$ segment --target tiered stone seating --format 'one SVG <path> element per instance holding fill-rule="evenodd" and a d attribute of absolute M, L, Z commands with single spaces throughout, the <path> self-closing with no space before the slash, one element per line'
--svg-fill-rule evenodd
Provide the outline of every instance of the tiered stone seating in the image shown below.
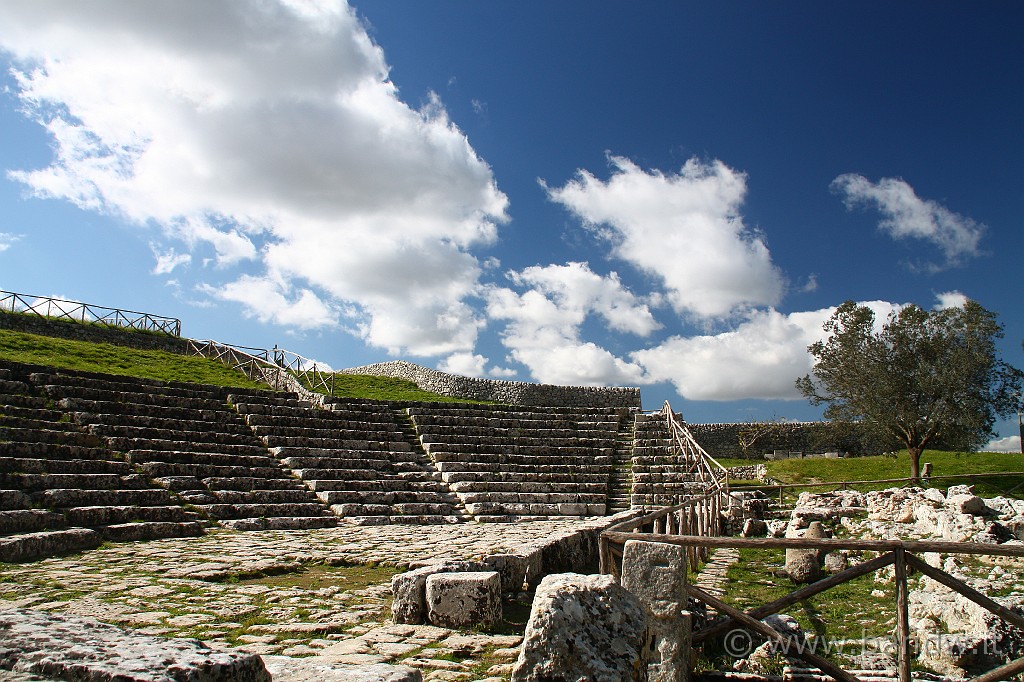
<path fill-rule="evenodd" d="M 314 408 L 307 403 L 294 399 L 266 398 L 255 400 L 250 396 L 230 396 L 250 427 L 280 459 L 283 464 L 293 470 L 335 514 L 354 523 L 367 524 L 408 523 L 448 523 L 466 520 L 466 514 L 422 451 L 418 450 L 404 432 L 393 407 L 387 403 L 376 401 L 346 400 L 329 403 L 326 409 Z"/>
<path fill-rule="evenodd" d="M 334 526 L 337 520 L 303 483 L 295 478 L 268 452 L 226 400 L 227 390 L 221 387 L 153 381 L 118 376 L 77 373 L 36 372 L 30 380 L 94 436 L 102 437 L 109 446 L 126 453 L 126 460 L 164 488 L 153 493 L 175 492 L 178 498 L 224 526 L 245 530 L 314 528 Z"/>
<path fill-rule="evenodd" d="M 621 415 L 612 409 L 479 406 L 430 403 L 408 408 L 422 443 L 445 480 L 478 521 L 497 521 L 558 516 L 604 515 L 608 491 Z"/>
<path fill-rule="evenodd" d="M 103 539 L 122 541 L 201 535 L 202 527 L 197 521 L 198 515 L 182 508 L 169 492 L 152 484 L 119 454 L 105 447 L 101 439 L 84 431 L 26 381 L 33 367 L 5 362 L 0 369 L 0 555 L 0 560 L 23 560 L 97 546 Z"/>
<path fill-rule="evenodd" d="M 660 413 L 636 414 L 632 466 L 633 482 L 631 500 L 632 507 L 655 507 L 676 504 L 681 496 L 694 494 L 703 490 L 703 485 L 696 481 L 696 475 L 689 473 L 692 464 L 673 448 L 665 416 Z"/>

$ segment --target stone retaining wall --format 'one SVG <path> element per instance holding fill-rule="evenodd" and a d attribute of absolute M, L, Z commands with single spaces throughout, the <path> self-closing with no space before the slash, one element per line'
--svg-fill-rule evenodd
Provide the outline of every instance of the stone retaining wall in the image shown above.
<path fill-rule="evenodd" d="M 188 340 L 158 332 L 132 330 L 105 326 L 95 323 L 87 323 L 43 317 L 32 314 L 0 311 L 0 328 L 34 334 L 95 343 L 105 343 L 147 350 L 160 350 L 184 355 Z"/>
<path fill-rule="evenodd" d="M 892 447 L 884 443 L 874 442 L 864 434 L 853 430 L 840 436 L 830 436 L 826 431 L 827 422 L 752 422 L 748 423 L 728 423 L 686 424 L 696 440 L 714 458 L 745 458 L 764 460 L 765 454 L 777 451 L 795 451 L 807 453 L 841 452 L 856 456 L 881 454 Z M 740 435 L 758 428 L 768 430 L 744 451 L 740 444 Z"/>
<path fill-rule="evenodd" d="M 640 388 L 620 387 L 563 386 L 474 378 L 455 375 L 424 367 L 405 361 L 391 361 L 341 370 L 340 373 L 390 377 L 409 380 L 422 389 L 448 396 L 493 401 L 512 405 L 531 406 L 601 407 L 641 408 Z"/>

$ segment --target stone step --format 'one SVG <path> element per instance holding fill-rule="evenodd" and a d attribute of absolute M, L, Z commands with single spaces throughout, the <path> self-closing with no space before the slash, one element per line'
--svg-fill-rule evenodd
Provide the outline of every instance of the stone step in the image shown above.
<path fill-rule="evenodd" d="M 46 510 L 33 509 L 0 510 L 0 536 L 49 530 L 62 529 L 67 526 L 68 522 L 64 515 Z"/>
<path fill-rule="evenodd" d="M 525 430 L 544 429 L 593 430 L 605 432 L 617 431 L 618 421 L 614 419 L 603 418 L 598 421 L 548 415 L 530 418 L 515 418 L 506 414 L 498 413 L 485 416 L 472 416 L 458 417 L 415 411 L 410 415 L 418 430 L 437 431 L 452 429 L 521 429 Z"/>
<path fill-rule="evenodd" d="M 0 510 L 12 510 L 29 509 L 32 505 L 30 497 L 22 491 L 13 489 L 0 489 Z"/>
<path fill-rule="evenodd" d="M 0 456 L 0 473 L 51 474 L 109 474 L 126 475 L 134 473 L 131 465 L 123 461 L 87 459 L 88 460 L 67 459 L 20 458 Z"/>
<path fill-rule="evenodd" d="M 76 445 L 86 447 L 100 447 L 103 443 L 95 436 L 72 429 L 68 430 L 63 429 L 59 430 L 35 428 L 21 428 L 6 426 L 8 427 L 0 427 L 0 440 L 31 443 L 40 443 L 62 445 Z"/>
<path fill-rule="evenodd" d="M 355 480 L 348 478 L 346 479 L 335 479 L 313 480 L 306 481 L 310 489 L 317 493 L 332 491 L 399 491 L 404 493 L 419 494 L 433 493 L 442 494 L 451 494 L 451 490 L 444 483 L 433 481 L 412 481 L 398 478 L 388 479 L 373 479 Z"/>
<path fill-rule="evenodd" d="M 299 399 L 297 394 L 292 392 L 283 392 L 256 394 L 241 393 L 234 389 L 230 389 L 226 400 L 237 407 L 244 405 L 249 406 L 295 406 L 312 407 L 311 403 Z"/>
<path fill-rule="evenodd" d="M 444 504 L 417 503 L 378 504 L 341 503 L 331 505 L 331 509 L 336 515 L 344 517 L 379 516 L 393 516 L 397 515 L 410 516 L 454 516 L 458 514 L 457 510 L 450 505 Z"/>
<path fill-rule="evenodd" d="M 605 494 L 538 492 L 519 492 L 499 492 L 458 494 L 460 498 L 467 507 L 474 503 L 524 503 L 565 504 L 579 503 L 588 504 L 605 504 Z"/>
<path fill-rule="evenodd" d="M 503 503 L 499 504 L 487 502 L 481 503 L 467 503 L 466 508 L 474 517 L 487 516 L 511 516 L 515 517 L 530 516 L 603 516 L 607 507 L 603 504 L 577 504 L 573 503 L 561 504 L 537 503 Z"/>
<path fill-rule="evenodd" d="M 262 442 L 258 441 L 254 438 L 242 443 L 209 443 L 171 439 L 118 437 L 107 437 L 107 442 L 112 449 L 124 452 L 138 451 L 143 452 L 186 452 L 194 455 L 199 453 L 243 457 L 266 457 L 270 454 Z M 161 459 L 155 456 L 151 459 Z"/>
<path fill-rule="evenodd" d="M 176 382 L 164 382 L 121 375 L 63 371 L 47 372 L 41 371 L 30 374 L 29 379 L 32 384 L 39 387 L 51 386 L 68 388 L 77 387 L 114 394 L 147 394 L 190 399 L 213 400 L 225 400 L 228 390 L 221 386 Z"/>
<path fill-rule="evenodd" d="M 452 483 L 449 487 L 464 499 L 468 494 L 513 493 L 563 493 L 597 495 L 603 498 L 607 491 L 607 485 L 603 483 L 565 483 L 531 482 L 476 481 Z"/>
<path fill-rule="evenodd" d="M 275 479 L 256 477 L 232 477 L 228 478 L 218 477 L 205 478 L 200 481 L 205 487 L 211 490 L 224 491 L 266 491 L 275 490 L 280 491 L 301 490 L 309 492 L 309 488 L 296 478 L 288 477 Z"/>
<path fill-rule="evenodd" d="M 232 445 L 258 447 L 263 451 L 261 446 L 252 433 L 248 431 L 236 433 L 226 433 L 208 430 L 197 430 L 189 428 L 175 429 L 150 428 L 131 425 L 95 424 L 87 426 L 89 433 L 108 439 L 110 446 L 122 450 L 132 449 L 155 448 L 155 443 L 161 441 L 174 441 L 190 443 L 186 450 L 207 451 L 220 451 L 220 448 L 211 446 Z M 125 448 L 121 443 L 132 443 Z M 121 442 L 122 438 L 131 440 Z"/>
<path fill-rule="evenodd" d="M 303 429 L 310 428 L 334 430 L 375 430 L 394 431 L 396 427 L 395 420 L 390 412 L 368 416 L 380 418 L 375 420 L 365 418 L 353 419 L 347 419 L 347 415 L 328 411 L 308 408 L 303 413 L 291 415 L 245 414 L 245 421 L 251 427 L 261 427 L 294 428 Z"/>
<path fill-rule="evenodd" d="M 319 504 L 319 502 L 314 493 L 308 489 L 299 490 L 257 490 L 249 491 L 219 490 L 211 491 L 213 496 L 217 499 L 219 503 L 235 505 L 241 504 L 252 505 L 307 503 Z"/>
<path fill-rule="evenodd" d="M 390 480 L 389 472 L 373 469 L 351 469 L 296 469 L 293 473 L 305 482 L 335 480 L 349 481 L 370 480 Z"/>
<path fill-rule="evenodd" d="M 93 530 L 81 528 L 69 528 L 61 530 L 44 531 L 0 537 L 0 562 L 12 563 L 30 561 L 46 557 L 94 549 L 102 543 L 103 539 L 101 535 Z"/>
<path fill-rule="evenodd" d="M 510 444 L 524 446 L 546 444 L 555 447 L 615 448 L 614 432 L 576 431 L 564 429 L 538 429 L 529 431 L 517 429 L 475 429 L 474 431 L 453 429 L 449 431 L 439 432 L 429 432 L 419 431 L 420 439 L 423 444 L 480 445 L 499 444 Z"/>
<path fill-rule="evenodd" d="M 614 451 L 608 449 L 578 448 L 552 448 L 543 446 L 519 448 L 513 445 L 506 445 L 489 447 L 481 446 L 461 446 L 460 450 L 452 446 L 440 446 L 436 448 L 426 444 L 425 448 L 434 462 L 455 461 L 530 465 L 531 464 L 597 464 L 612 465 Z"/>
<path fill-rule="evenodd" d="M 409 451 L 413 447 L 408 443 L 401 440 L 392 441 L 334 438 L 314 438 L 283 436 L 271 436 L 264 439 L 265 443 L 281 457 L 303 454 L 289 451 L 302 450 L 364 450 L 397 452 L 398 451 Z"/>
<path fill-rule="evenodd" d="M 5 396 L 0 395 L 0 412 L 9 417 L 24 419 L 38 420 L 48 422 L 59 422 L 66 418 L 64 412 L 46 407 L 33 407 L 13 405 L 7 404 L 4 399 Z"/>
<path fill-rule="evenodd" d="M 108 525 L 98 529 L 104 539 L 116 542 L 145 541 L 167 538 L 197 537 L 205 534 L 202 525 L 194 521 L 173 522 L 167 521 L 148 521 Z"/>
<path fill-rule="evenodd" d="M 52 474 L 16 473 L 0 473 L 0 489 L 17 489 L 31 493 L 52 489 L 82 489 L 91 491 L 112 490 L 118 489 L 127 490 L 137 490 L 150 487 L 145 478 L 134 474 L 124 475 L 101 473 L 56 473 Z"/>
<path fill-rule="evenodd" d="M 235 519 L 269 517 L 313 517 L 329 515 L 329 511 L 321 505 L 316 503 L 287 503 L 275 504 L 268 503 L 264 504 L 218 504 L 196 505 L 204 512 L 213 519 Z"/>
<path fill-rule="evenodd" d="M 254 450 L 254 452 L 263 452 L 259 455 L 240 455 L 228 453 L 196 452 L 176 450 L 166 450 L 132 449 L 126 455 L 127 460 L 133 463 L 140 464 L 150 462 L 160 462 L 174 464 L 249 467 L 279 468 L 279 462 L 265 450 Z"/>
<path fill-rule="evenodd" d="M 175 504 L 168 490 L 154 489 L 93 490 L 71 489 L 51 489 L 32 493 L 31 498 L 36 506 L 47 508 L 83 507 L 90 506 L 163 506 Z"/>
<path fill-rule="evenodd" d="M 140 468 L 150 477 L 191 476 L 198 478 L 223 478 L 240 477 L 251 478 L 255 477 L 272 478 L 283 478 L 288 477 L 288 473 L 283 468 L 277 467 L 218 466 L 214 465 L 159 462 L 148 462 L 140 464 Z"/>
<path fill-rule="evenodd" d="M 201 518 L 196 514 L 176 505 L 150 506 L 125 505 L 127 506 L 91 506 L 73 507 L 61 510 L 70 525 L 94 528 L 104 526 L 130 523 L 139 521 L 156 522 L 176 522 L 195 521 Z"/>
<path fill-rule="evenodd" d="M 4 391 L 0 393 L 0 405 L 18 407 L 28 409 L 47 409 L 49 405 L 48 399 L 40 396 L 24 394 L 16 392 L 12 393 Z"/>
<path fill-rule="evenodd" d="M 150 429 L 189 432 L 201 431 L 222 434 L 243 434 L 250 437 L 250 431 L 246 425 L 229 414 L 220 419 L 196 417 L 168 417 L 161 415 L 144 414 L 74 411 L 73 415 L 78 424 L 89 426 L 133 427 Z M 206 411 L 201 414 L 209 416 Z"/>
<path fill-rule="evenodd" d="M 331 456 L 315 457 L 287 457 L 280 460 L 282 464 L 292 469 L 334 469 L 338 470 L 357 469 L 361 468 L 382 471 L 391 469 L 393 463 L 386 452 L 374 451 L 340 451 L 332 452 Z"/>
<path fill-rule="evenodd" d="M 535 482 L 607 485 L 609 478 L 607 472 L 589 473 L 558 473 L 489 472 L 453 472 L 447 471 L 442 473 L 443 480 L 450 484 L 469 482 L 505 483 L 514 484 Z"/>
<path fill-rule="evenodd" d="M 220 525 L 231 529 L 249 531 L 272 530 L 302 530 L 334 527 L 338 525 L 338 518 L 332 514 L 327 516 L 273 517 L 256 517 L 232 519 L 222 519 L 218 521 Z"/>
<path fill-rule="evenodd" d="M 524 464 L 510 461 L 500 462 L 485 462 L 470 460 L 444 460 L 436 462 L 435 466 L 441 473 L 467 472 L 488 473 L 496 475 L 501 473 L 514 474 L 535 474 L 541 471 L 547 474 L 556 474 L 607 475 L 610 470 L 610 463 L 602 464 L 587 463 L 583 464 L 545 464 L 542 470 L 532 463 Z"/>
<path fill-rule="evenodd" d="M 367 425 L 361 428 L 346 429 L 340 428 L 324 428 L 264 425 L 250 425 L 251 431 L 266 442 L 278 444 L 279 439 L 301 439 L 309 441 L 323 441 L 338 442 L 367 440 L 376 442 L 397 443 L 405 443 L 403 435 L 393 424 L 383 425 L 378 428 L 371 428 Z"/>
<path fill-rule="evenodd" d="M 423 501 L 423 494 L 413 491 L 396 491 L 383 489 L 375 490 L 363 489 L 365 490 L 339 490 L 317 491 L 317 497 L 326 504 L 330 505 L 351 503 L 356 504 L 376 504 L 389 505 L 405 503 L 415 503 Z"/>

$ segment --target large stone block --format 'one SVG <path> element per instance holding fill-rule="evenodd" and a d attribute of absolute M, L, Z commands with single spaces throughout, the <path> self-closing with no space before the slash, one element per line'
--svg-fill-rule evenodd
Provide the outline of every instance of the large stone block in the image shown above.
<path fill-rule="evenodd" d="M 647 681 L 648 619 L 643 606 L 637 598 L 607 575 L 582 575 L 569 573 L 546 576 L 541 583 L 535 596 L 521 651 L 512 673 L 512 682 L 545 682 L 557 680 L 586 680 L 596 682 Z"/>
<path fill-rule="evenodd" d="M 198 640 L 168 639 L 141 635 L 87 618 L 60 615 L 24 609 L 0 609 L 0 641 L 5 668 L 16 672 L 41 675 L 48 679 L 65 679 L 86 682 L 108 682 L 115 679 L 121 682 L 152 682 L 156 680 L 186 680 L 200 682 L 270 682 L 271 677 L 258 655 L 213 650 Z"/>
<path fill-rule="evenodd" d="M 408 624 L 423 624 L 427 618 L 426 596 L 426 581 L 429 576 L 437 573 L 475 571 L 480 569 L 480 565 L 474 562 L 462 561 L 446 561 L 408 571 L 394 576 L 391 583 L 393 595 L 392 612 L 393 623 Z"/>
<path fill-rule="evenodd" d="M 474 626 L 489 627 L 498 623 L 501 618 L 501 581 L 498 573 L 493 571 L 438 573 L 428 577 L 426 581 L 426 598 L 427 618 L 430 623 L 439 627 L 454 628 Z"/>
<path fill-rule="evenodd" d="M 526 557 L 513 554 L 496 554 L 487 556 L 483 559 L 483 563 L 488 569 L 498 572 L 501 580 L 501 589 L 503 593 L 518 593 L 523 589 L 528 569 L 528 561 Z"/>
<path fill-rule="evenodd" d="M 653 682 L 680 682 L 689 678 L 690 638 L 690 620 L 684 610 L 687 604 L 686 581 L 687 566 L 684 548 L 677 545 L 631 540 L 624 545 L 621 583 L 624 588 L 639 598 L 648 616 L 653 643 L 649 663 L 649 679 Z"/>

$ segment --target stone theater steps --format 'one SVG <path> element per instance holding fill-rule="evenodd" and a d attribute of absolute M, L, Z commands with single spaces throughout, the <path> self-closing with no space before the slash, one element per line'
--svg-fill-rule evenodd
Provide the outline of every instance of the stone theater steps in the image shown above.
<path fill-rule="evenodd" d="M 590 408 L 553 408 L 431 403 L 412 406 L 408 410 L 423 446 L 446 482 L 459 496 L 469 512 L 480 521 L 505 521 L 526 518 L 603 515 L 606 510 L 620 422 L 630 410 Z"/>
<path fill-rule="evenodd" d="M 136 470 L 141 480 L 149 479 L 161 486 L 149 496 L 165 495 L 196 510 L 221 525 L 243 530 L 316 528 L 336 525 L 336 517 L 297 479 L 290 474 L 270 453 L 226 400 L 227 389 L 212 386 L 167 383 L 125 377 L 48 371 L 31 373 L 30 381 L 81 427 L 108 446 L 124 452 L 124 462 Z M 116 506 L 126 503 L 127 497 L 118 493 L 107 499 Z"/>
<path fill-rule="evenodd" d="M 116 452 L 106 447 L 101 438 L 87 432 L 28 381 L 35 367 L 3 362 L 0 366 L 0 561 L 22 561 L 55 554 L 93 548 L 105 540 L 124 541 L 201 535 L 202 529 L 196 514 L 186 511 L 169 492 L 155 485 Z"/>
<path fill-rule="evenodd" d="M 660 413 L 636 414 L 632 462 L 632 488 L 631 503 L 633 507 L 655 507 L 676 504 L 680 496 L 702 491 L 703 487 L 689 471 L 691 464 L 683 455 L 675 454 L 665 416 Z"/>
<path fill-rule="evenodd" d="M 451 523 L 467 520 L 465 512 L 426 457 L 409 439 L 409 424 L 386 402 L 336 399 L 321 409 L 296 399 L 231 396 L 232 401 L 249 426 L 277 456 L 282 464 L 290 469 L 337 515 L 348 521 L 361 524 L 416 523 Z"/>

